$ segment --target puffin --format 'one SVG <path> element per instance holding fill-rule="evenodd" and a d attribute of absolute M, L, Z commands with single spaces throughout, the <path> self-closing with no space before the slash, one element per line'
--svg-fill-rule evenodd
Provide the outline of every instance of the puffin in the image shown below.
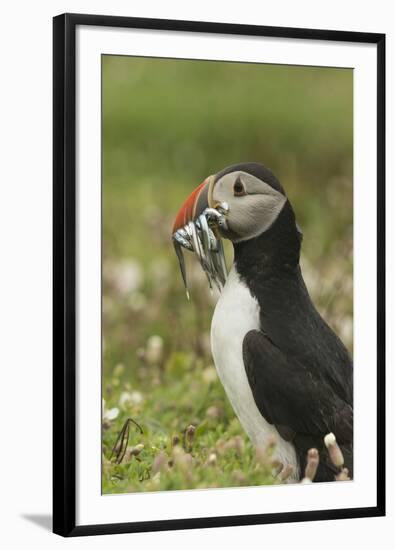
<path fill-rule="evenodd" d="M 204 235 L 209 235 L 218 246 L 223 238 L 230 240 L 234 250 L 233 263 L 228 275 L 216 259 L 221 291 L 213 315 L 211 327 L 211 348 L 215 366 L 228 398 L 243 428 L 254 445 L 259 446 L 275 439 L 275 458 L 292 472 L 289 481 L 294 482 L 303 478 L 307 454 L 310 448 L 318 449 L 320 460 L 314 482 L 333 481 L 338 470 L 331 462 L 323 439 L 330 433 L 335 435 L 351 479 L 353 474 L 353 362 L 346 347 L 316 309 L 304 281 L 300 264 L 302 233 L 296 221 L 294 210 L 279 180 L 268 168 L 258 163 L 249 162 L 232 165 L 205 179 L 189 196 L 178 211 L 172 232 L 186 249 L 203 248 Z M 201 233 L 206 214 L 217 213 L 217 223 Z M 196 245 L 196 234 L 201 236 Z"/>

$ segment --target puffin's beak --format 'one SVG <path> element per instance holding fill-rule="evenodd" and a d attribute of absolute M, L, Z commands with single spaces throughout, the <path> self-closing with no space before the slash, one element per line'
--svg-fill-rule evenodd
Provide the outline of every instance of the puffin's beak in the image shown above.
<path fill-rule="evenodd" d="M 173 243 L 179 262 L 182 275 L 188 298 L 189 294 L 187 286 L 186 271 L 182 248 L 195 252 L 206 275 L 211 289 L 213 281 L 220 290 L 225 283 L 227 273 L 222 242 L 215 228 L 226 225 L 225 214 L 229 208 L 223 203 L 213 204 L 212 194 L 215 181 L 215 176 L 210 176 L 197 187 L 188 197 L 182 205 L 176 217 L 173 227 Z"/>
<path fill-rule="evenodd" d="M 186 226 L 188 222 L 195 221 L 205 209 L 212 205 L 209 203 L 211 202 L 210 197 L 212 193 L 213 181 L 214 180 L 213 176 L 209 176 L 192 192 L 184 202 L 178 212 L 173 227 L 173 234 L 178 230 Z"/>

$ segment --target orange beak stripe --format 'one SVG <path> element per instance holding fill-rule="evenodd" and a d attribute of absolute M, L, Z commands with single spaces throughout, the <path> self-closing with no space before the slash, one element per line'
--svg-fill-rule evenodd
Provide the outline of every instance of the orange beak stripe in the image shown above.
<path fill-rule="evenodd" d="M 201 193 L 207 184 L 209 178 L 206 178 L 188 197 L 183 204 L 177 214 L 173 227 L 173 234 L 179 229 L 183 227 L 190 221 L 194 220 L 196 212 L 196 206 L 198 202 Z"/>

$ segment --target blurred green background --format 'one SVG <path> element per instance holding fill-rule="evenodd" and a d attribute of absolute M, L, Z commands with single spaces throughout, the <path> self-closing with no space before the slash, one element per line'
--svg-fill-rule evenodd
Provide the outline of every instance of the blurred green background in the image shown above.
<path fill-rule="evenodd" d="M 261 161 L 275 173 L 285 187 L 304 235 L 302 265 L 306 283 L 319 310 L 352 352 L 352 238 L 353 72 L 345 69 L 102 56 L 103 227 L 103 493 L 276 483 L 270 460 L 257 457 L 230 408 L 213 367 L 209 342 L 210 323 L 216 297 L 211 295 L 197 261 L 187 254 L 191 301 L 187 302 L 171 240 L 171 226 L 183 199 L 207 176 L 234 162 Z M 143 435 L 132 429 L 126 456 L 116 465 L 110 451 L 126 418 L 131 417 L 143 427 Z M 228 266 L 233 260 L 228 246 Z"/>

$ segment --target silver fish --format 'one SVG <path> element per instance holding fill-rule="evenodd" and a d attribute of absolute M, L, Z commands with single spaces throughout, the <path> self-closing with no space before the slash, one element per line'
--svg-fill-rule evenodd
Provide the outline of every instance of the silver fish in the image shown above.
<path fill-rule="evenodd" d="M 185 226 L 177 230 L 173 235 L 173 243 L 179 262 L 181 272 L 188 300 L 189 296 L 185 262 L 183 254 L 183 248 L 193 252 L 197 255 L 201 266 L 206 275 L 211 289 L 214 283 L 220 292 L 226 281 L 227 275 L 227 270 L 224 250 L 221 238 L 218 231 L 219 227 L 227 229 L 226 215 L 229 211 L 229 206 L 225 203 L 221 203 L 215 208 L 206 208 L 197 220 L 188 222 Z"/>

